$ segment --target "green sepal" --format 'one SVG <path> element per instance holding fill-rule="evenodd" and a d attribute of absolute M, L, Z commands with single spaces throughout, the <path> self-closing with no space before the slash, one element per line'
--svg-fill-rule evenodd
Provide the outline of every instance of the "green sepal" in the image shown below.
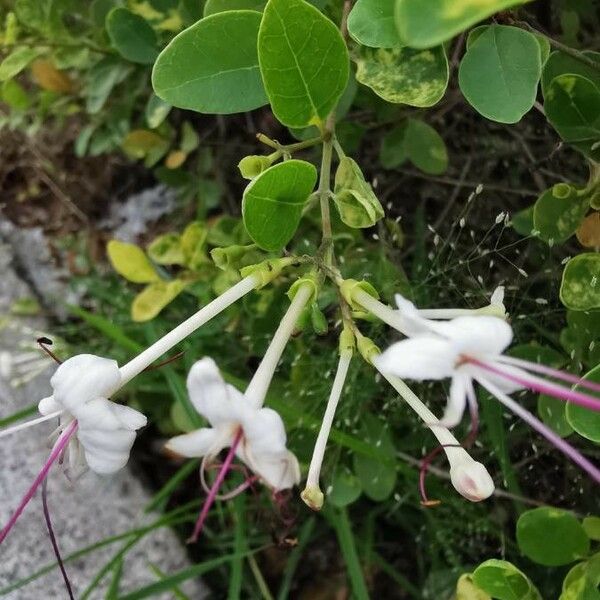
<path fill-rule="evenodd" d="M 249 250 L 253 250 L 256 245 L 252 244 L 250 245 L 234 245 L 227 247 L 217 247 L 210 250 L 210 254 L 213 261 L 218 268 L 223 270 L 227 270 L 238 267 L 240 262 Z"/>
<path fill-rule="evenodd" d="M 339 338 L 339 352 L 340 356 L 345 356 L 352 355 L 356 346 L 355 336 L 352 331 L 349 327 L 344 326 Z"/>
<path fill-rule="evenodd" d="M 320 280 L 316 273 L 312 272 L 296 280 L 289 289 L 287 293 L 289 299 L 292 301 L 302 285 L 309 284 L 313 288 L 310 296 L 307 301 L 306 305 L 308 306 L 317 300 L 320 284 Z"/>
<path fill-rule="evenodd" d="M 328 323 L 326 318 L 324 314 L 319 307 L 316 301 L 311 304 L 310 309 L 311 322 L 313 329 L 317 335 L 326 335 L 328 332 Z"/>
<path fill-rule="evenodd" d="M 382 353 L 379 348 L 370 338 L 360 335 L 357 339 L 357 348 L 359 352 L 363 358 L 367 363 L 372 364 L 374 357 Z"/>
<path fill-rule="evenodd" d="M 241 159 L 238 164 L 238 168 L 242 177 L 251 180 L 259 175 L 271 166 L 282 155 L 279 151 L 267 156 L 261 155 L 249 155 Z"/>
<path fill-rule="evenodd" d="M 256 288 L 259 289 L 267 285 L 277 278 L 281 273 L 283 269 L 295 263 L 296 259 L 288 257 L 284 258 L 268 259 L 260 263 L 243 267 L 240 271 L 241 277 L 256 276 L 259 280 L 259 284 Z"/>
<path fill-rule="evenodd" d="M 354 300 L 354 293 L 358 290 L 362 290 L 376 299 L 379 299 L 379 294 L 375 288 L 371 284 L 364 280 L 360 281 L 353 279 L 345 279 L 340 285 L 340 291 L 343 297 L 353 310 L 359 312 L 359 313 L 364 312 L 364 308 Z"/>

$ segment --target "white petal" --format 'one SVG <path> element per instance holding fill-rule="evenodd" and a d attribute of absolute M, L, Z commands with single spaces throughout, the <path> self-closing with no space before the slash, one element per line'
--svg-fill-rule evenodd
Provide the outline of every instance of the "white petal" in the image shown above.
<path fill-rule="evenodd" d="M 498 286 L 494 291 L 491 297 L 490 302 L 491 305 L 501 307 L 504 311 L 504 302 L 505 290 L 504 286 Z"/>
<path fill-rule="evenodd" d="M 121 423 L 111 408 L 111 402 L 105 398 L 96 398 L 77 408 L 77 417 L 80 430 L 85 429 L 111 431 L 116 431 L 123 428 Z"/>
<path fill-rule="evenodd" d="M 398 308 L 398 312 L 402 315 L 402 332 L 411 337 L 429 332 L 429 321 L 419 315 L 419 311 L 413 303 L 399 294 L 395 294 L 395 300 Z"/>
<path fill-rule="evenodd" d="M 454 427 L 460 423 L 465 409 L 467 397 L 467 386 L 469 382 L 469 376 L 458 371 L 452 379 L 450 389 L 450 393 L 444 414 L 441 420 L 441 424 L 448 428 Z"/>
<path fill-rule="evenodd" d="M 237 403 L 244 397 L 238 390 L 224 381 L 215 362 L 211 358 L 205 357 L 194 364 L 187 378 L 187 387 L 190 400 L 198 412 L 202 415 L 214 426 L 237 419 Z"/>
<path fill-rule="evenodd" d="M 110 402 L 110 407 L 113 413 L 119 421 L 123 428 L 134 431 L 143 427 L 147 424 L 147 417 L 140 412 L 128 406 Z"/>
<path fill-rule="evenodd" d="M 375 366 L 384 373 L 404 378 L 418 380 L 437 380 L 452 377 L 458 357 L 452 344 L 445 340 L 433 335 L 420 335 L 413 338 L 403 340 L 392 345 L 379 356 L 375 358 Z"/>
<path fill-rule="evenodd" d="M 202 428 L 195 431 L 177 436 L 170 439 L 165 445 L 166 449 L 176 454 L 187 457 L 201 457 L 208 455 L 217 454 L 221 449 L 227 445 L 227 441 L 232 442 L 219 435 L 218 430 L 211 428 Z"/>
<path fill-rule="evenodd" d="M 481 356 L 496 356 L 502 353 L 511 343 L 513 336 L 513 331 L 509 324 L 503 319 L 491 316 L 465 316 L 456 318 L 448 322 L 443 322 L 432 324 L 432 328 L 439 334 L 450 339 L 455 346 L 457 353 L 466 354 L 476 357 Z"/>
<path fill-rule="evenodd" d="M 84 449 L 86 461 L 91 469 L 100 474 L 108 474 L 113 473 L 124 467 L 128 460 L 131 448 L 136 437 L 134 432 L 122 430 L 116 431 L 78 429 L 77 433 L 77 437 Z"/>
<path fill-rule="evenodd" d="M 43 416 L 62 410 L 62 406 L 55 401 L 53 395 L 48 397 L 44 398 L 38 403 L 38 410 Z"/>
<path fill-rule="evenodd" d="M 255 455 L 263 453 L 279 453 L 285 451 L 286 447 L 286 435 L 283 421 L 277 412 L 269 408 L 264 408 L 257 410 L 247 410 L 242 417 L 241 424 L 243 428 L 245 441 L 246 445 L 251 447 L 251 451 Z"/>
<path fill-rule="evenodd" d="M 54 400 L 68 410 L 77 417 L 77 409 L 92 399 L 110 397 L 119 386 L 121 381 L 121 377 L 117 362 L 113 360 L 89 354 L 82 354 L 70 358 L 60 365 L 51 379 L 51 384 L 54 390 Z"/>
<path fill-rule="evenodd" d="M 294 454 L 287 450 L 279 453 L 266 453 L 255 455 L 250 453 L 246 447 L 246 451 L 243 450 L 237 453 L 243 461 L 270 487 L 276 491 L 290 488 L 299 483 L 300 479 L 300 471 L 298 461 Z"/>

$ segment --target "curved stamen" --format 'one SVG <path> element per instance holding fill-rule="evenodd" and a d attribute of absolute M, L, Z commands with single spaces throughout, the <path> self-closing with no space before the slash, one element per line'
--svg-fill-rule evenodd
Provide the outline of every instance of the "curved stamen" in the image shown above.
<path fill-rule="evenodd" d="M 555 384 L 543 380 L 529 374 L 524 373 L 524 377 L 517 375 L 512 372 L 506 371 L 493 365 L 469 356 L 464 356 L 465 361 L 493 374 L 497 375 L 522 386 L 553 397 L 576 404 L 588 409 L 595 411 L 600 411 L 600 399 L 572 390 L 567 389 Z"/>
<path fill-rule="evenodd" d="M 227 455 L 203 505 L 200 513 L 196 522 L 192 536 L 188 539 L 188 543 L 195 543 L 201 532 L 205 521 L 208 515 L 209 511 L 217 496 L 219 490 L 224 481 L 226 476 L 230 469 L 237 448 L 243 437 L 243 430 L 239 428 L 232 443 Z"/>
<path fill-rule="evenodd" d="M 58 364 L 62 364 L 62 361 L 46 346 L 53 345 L 53 341 L 46 337 L 41 337 L 36 340 L 41 349 Z"/>
<path fill-rule="evenodd" d="M 239 485 L 231 491 L 225 494 L 219 494 L 215 496 L 215 500 L 226 501 L 235 497 L 256 483 L 260 478 L 259 476 L 251 474 L 249 470 L 242 464 L 238 465 L 231 465 L 230 471 L 237 471 L 243 473 L 245 478 L 244 482 Z M 205 474 L 208 469 L 222 469 L 222 463 L 208 466 L 205 465 L 206 456 L 201 463 L 200 476 L 201 485 L 207 494 L 210 493 L 210 488 L 207 484 Z"/>
<path fill-rule="evenodd" d="M 18 431 L 26 429 L 30 427 L 47 421 L 57 417 L 61 415 L 65 411 L 61 410 L 50 414 L 19 424 L 4 430 L 0 431 L 0 438 L 10 435 Z"/>
<path fill-rule="evenodd" d="M 532 414 L 499 389 L 494 384 L 484 377 L 477 377 L 478 382 L 509 409 L 549 441 L 553 445 L 557 448 L 582 469 L 589 474 L 596 483 L 600 483 L 600 470 L 578 451 L 540 421 Z"/>
<path fill-rule="evenodd" d="M 501 362 L 523 367 L 525 369 L 547 375 L 551 377 L 575 384 L 580 387 L 595 391 L 600 392 L 600 383 L 593 382 L 586 380 L 579 376 L 537 363 L 508 356 L 500 355 L 497 359 Z"/>
<path fill-rule="evenodd" d="M 2 543 L 33 496 L 39 486 L 47 476 L 50 469 L 53 464 L 63 452 L 67 445 L 71 437 L 75 432 L 77 428 L 77 421 L 73 420 L 69 425 L 62 433 L 56 442 L 46 462 L 18 506 L 6 525 L 0 532 L 0 544 Z"/>

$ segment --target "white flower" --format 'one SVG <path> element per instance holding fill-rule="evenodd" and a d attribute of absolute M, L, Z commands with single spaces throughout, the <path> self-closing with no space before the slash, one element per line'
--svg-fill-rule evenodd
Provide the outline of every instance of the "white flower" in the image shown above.
<path fill-rule="evenodd" d="M 89 468 L 98 474 L 111 474 L 121 469 L 127 463 L 132 445 L 136 436 L 136 430 L 146 425 L 146 417 L 135 409 L 113 402 L 108 399 L 121 385 L 121 375 L 116 361 L 89 354 L 82 354 L 70 358 L 60 365 L 51 380 L 54 395 L 41 400 L 38 407 L 41 414 L 46 415 L 60 412 L 61 431 L 76 418 L 77 424 L 76 439 L 72 438 L 69 447 L 71 463 L 74 467 L 80 453 L 80 444 Z"/>
<path fill-rule="evenodd" d="M 232 445 L 241 427 L 242 437 L 236 449 L 237 456 L 268 485 L 275 490 L 287 489 L 298 483 L 300 478 L 299 466 L 296 457 L 286 447 L 286 434 L 282 420 L 278 413 L 269 408 L 261 408 L 248 401 L 242 393 L 224 381 L 214 361 L 210 358 L 203 358 L 195 363 L 190 372 L 187 381 L 187 386 L 190 399 L 198 412 L 207 419 L 211 426 L 172 438 L 166 445 L 167 449 L 177 454 L 188 457 L 205 457 L 206 461 L 215 456 L 223 449 Z"/>

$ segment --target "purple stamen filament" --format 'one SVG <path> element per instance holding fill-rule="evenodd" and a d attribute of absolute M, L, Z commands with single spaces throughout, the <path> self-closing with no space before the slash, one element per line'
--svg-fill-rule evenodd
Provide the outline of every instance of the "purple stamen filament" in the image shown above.
<path fill-rule="evenodd" d="M 600 411 L 600 400 L 591 396 L 572 390 L 567 389 L 560 386 L 537 378 L 531 375 L 524 378 L 490 364 L 469 356 L 464 356 L 465 361 L 493 374 L 497 375 L 522 386 L 559 399 L 577 404 L 585 408 L 595 411 Z"/>
<path fill-rule="evenodd" d="M 46 478 L 50 469 L 66 447 L 71 437 L 75 432 L 77 428 L 77 421 L 73 420 L 61 434 L 57 440 L 46 462 L 32 484 L 8 522 L 0 533 L 0 545 L 2 543 L 37 490 L 39 486 Z"/>
<path fill-rule="evenodd" d="M 201 532 L 205 521 L 208 515 L 210 509 L 217 497 L 218 492 L 224 481 L 226 476 L 230 469 L 238 446 L 243 437 L 243 429 L 239 427 L 227 455 L 222 465 L 203 505 L 194 528 L 192 536 L 188 539 L 188 543 L 195 543 Z"/>
<path fill-rule="evenodd" d="M 47 479 L 44 479 L 42 486 L 42 500 L 43 512 L 53 550 L 57 560 L 70 600 L 75 600 L 71 585 L 60 552 L 51 521 L 47 498 Z"/>

